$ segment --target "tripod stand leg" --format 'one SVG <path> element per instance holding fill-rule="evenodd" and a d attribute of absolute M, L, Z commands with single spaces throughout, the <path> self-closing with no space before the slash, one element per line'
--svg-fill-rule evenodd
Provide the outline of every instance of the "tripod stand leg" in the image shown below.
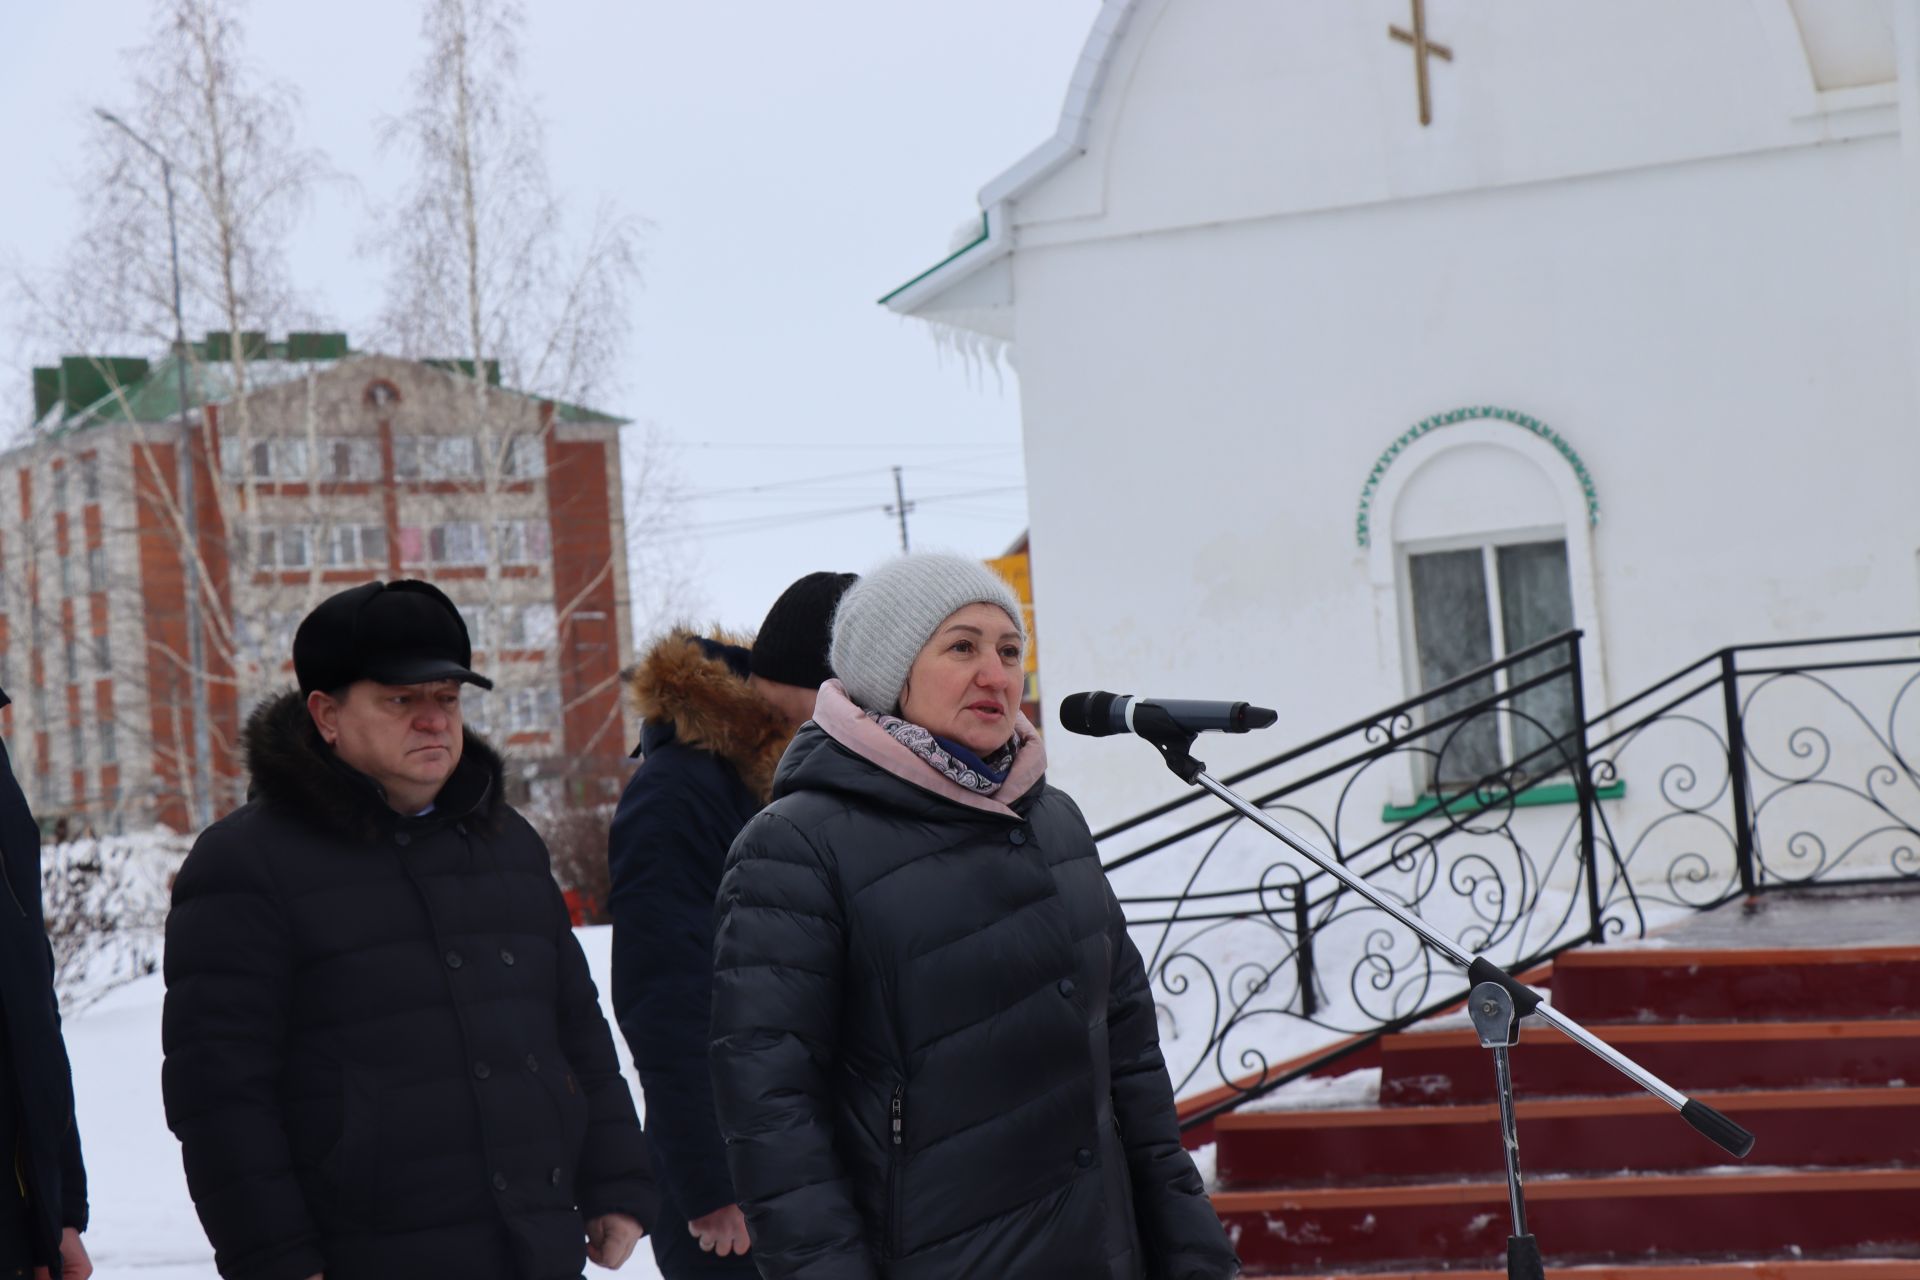
<path fill-rule="evenodd" d="M 1509 1051 L 1506 1045 L 1491 1046 L 1494 1056 L 1500 1117 L 1513 1228 L 1507 1247 L 1507 1280 L 1544 1280 L 1544 1267 L 1536 1239 L 1528 1232 L 1518 1153 L 1517 1124 L 1514 1106 Z"/>
<path fill-rule="evenodd" d="M 1496 1077 L 1496 1091 L 1513 1228 L 1508 1244 L 1507 1271 L 1509 1280 L 1544 1280 L 1544 1268 L 1536 1239 L 1528 1232 L 1518 1151 L 1517 1129 L 1509 1049 L 1518 1042 L 1519 1017 L 1510 992 L 1496 982 L 1482 982 L 1469 995 L 1469 1012 L 1482 1046 L 1492 1051 Z"/>
<path fill-rule="evenodd" d="M 1507 1253 L 1507 1273 L 1509 1280 L 1544 1280 L 1543 1263 L 1536 1239 L 1530 1235 L 1509 1237 Z"/>

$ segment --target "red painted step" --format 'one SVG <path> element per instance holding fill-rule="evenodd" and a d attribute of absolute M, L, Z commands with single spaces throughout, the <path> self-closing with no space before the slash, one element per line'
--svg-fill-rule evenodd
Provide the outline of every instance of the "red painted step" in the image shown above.
<path fill-rule="evenodd" d="M 1598 948 L 1575 950 L 1557 958 L 1552 977 L 1552 1003 L 1571 1018 L 1584 1023 L 1754 1019 L 1789 1020 L 1920 1018 L 1920 947 L 1746 950 Z"/>
<path fill-rule="evenodd" d="M 1920 1257 L 1920 1169 L 1809 1172 L 1768 1170 L 1670 1176 L 1544 1179 L 1527 1184 L 1529 1228 L 1541 1243 L 1549 1276 L 1566 1263 L 1633 1260 L 1656 1256 L 1705 1260 L 1799 1256 Z M 1455 1262 L 1486 1267 L 1503 1258 L 1510 1222 L 1505 1181 L 1389 1187 L 1221 1192 L 1213 1200 L 1248 1268 L 1282 1274 L 1310 1274 L 1351 1268 L 1442 1267 Z"/>
<path fill-rule="evenodd" d="M 1501 1178 L 1504 1174 L 1496 1106 L 1489 1104 L 1381 1109 L 1230 1113 L 1216 1121 L 1217 1182 L 1228 1191 L 1271 1186 L 1353 1185 L 1456 1177 Z M 1759 1135 L 1754 1158 L 1768 1165 L 1830 1168 L 1909 1163 L 1920 1157 L 1920 1087 L 1709 1094 L 1700 1098 Z M 1528 1176 L 1632 1170 L 1643 1173 L 1694 1170 L 1726 1164 L 1731 1158 L 1657 1099 L 1640 1094 L 1626 1097 L 1524 1100 L 1517 1105 L 1521 1161 Z"/>
<path fill-rule="evenodd" d="M 1920 1084 L 1920 1021 L 1887 1020 L 1870 1022 L 1706 1023 L 1671 1025 L 1605 1025 L 1588 1028 L 1687 1095 L 1708 1090 Z M 1489 1101 L 1493 1095 L 1493 1060 L 1469 1028 L 1397 1034 L 1383 1040 L 1381 1102 L 1388 1106 Z M 1596 1056 L 1550 1028 L 1523 1024 L 1523 1042 L 1511 1052 L 1516 1098 L 1634 1092 L 1638 1087 Z"/>
<path fill-rule="evenodd" d="M 1646 1264 L 1599 1264 L 1555 1268 L 1554 1276 L 1566 1280 L 1920 1280 L 1920 1260 L 1871 1258 L 1836 1260 L 1771 1260 L 1753 1262 Z M 1311 1280 L 1507 1280 L 1505 1269 L 1497 1270 L 1450 1269 L 1445 1271 L 1386 1270 L 1322 1275 Z M 1249 1276 L 1283 1274 L 1278 1272 L 1254 1270 L 1243 1273 Z"/>

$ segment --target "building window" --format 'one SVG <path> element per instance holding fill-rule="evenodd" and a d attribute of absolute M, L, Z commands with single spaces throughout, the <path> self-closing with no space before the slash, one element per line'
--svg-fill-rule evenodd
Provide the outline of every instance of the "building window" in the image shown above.
<path fill-rule="evenodd" d="M 86 748 L 84 728 L 77 723 L 70 726 L 70 749 L 71 755 L 70 764 L 72 769 L 83 769 L 86 765 Z"/>
<path fill-rule="evenodd" d="M 322 478 L 331 481 L 373 481 L 381 478 L 381 462 L 377 440 L 366 437 L 328 437 L 322 441 Z"/>
<path fill-rule="evenodd" d="M 270 611 L 265 613 L 246 615 L 238 620 L 238 643 L 253 660 L 267 664 L 271 670 L 291 658 L 292 638 L 303 615 L 298 612 Z"/>
<path fill-rule="evenodd" d="M 97 501 L 100 496 L 99 460 L 97 455 L 87 454 L 80 458 L 83 498 L 90 502 Z"/>
<path fill-rule="evenodd" d="M 447 565 L 480 565 L 485 563 L 487 551 L 484 534 L 484 526 L 478 522 L 450 522 L 433 526 L 429 532 L 430 554 L 433 563 Z"/>
<path fill-rule="evenodd" d="M 88 549 L 87 555 L 89 586 L 91 592 L 101 592 L 107 590 L 107 569 L 105 551 L 103 546 L 96 546 Z"/>
<path fill-rule="evenodd" d="M 507 564 L 538 564 L 547 562 L 549 552 L 549 532 L 546 522 L 535 520 L 513 520 L 499 522 L 496 527 L 500 561 Z"/>
<path fill-rule="evenodd" d="M 111 671 L 111 647 L 109 635 L 103 632 L 93 637 L 94 655 L 98 672 L 105 675 Z"/>
<path fill-rule="evenodd" d="M 221 463 L 223 473 L 230 479 L 237 480 L 249 477 L 255 480 L 275 481 L 307 479 L 310 474 L 310 460 L 307 440 L 297 438 L 254 440 L 244 452 L 240 440 L 229 437 L 221 441 Z"/>
<path fill-rule="evenodd" d="M 117 763 L 117 735 L 115 721 L 105 719 L 98 724 L 98 734 L 100 745 L 100 761 L 104 764 Z"/>
<path fill-rule="evenodd" d="M 62 465 L 57 464 L 52 467 L 53 504 L 55 511 L 65 511 L 67 506 L 68 487 L 67 469 Z"/>
<path fill-rule="evenodd" d="M 71 555 L 61 554 L 59 558 L 59 577 L 62 596 L 72 596 L 75 591 L 75 579 L 73 569 L 72 559 Z"/>
<path fill-rule="evenodd" d="M 325 537 L 320 540 L 321 563 L 331 567 L 351 567 L 365 565 L 383 565 L 386 560 L 386 537 L 384 527 L 376 525 L 337 525 L 327 530 Z"/>
<path fill-rule="evenodd" d="M 64 651 L 67 681 L 71 683 L 77 681 L 79 677 L 79 671 L 77 657 L 78 646 L 74 637 L 69 633 L 64 640 Z"/>
<path fill-rule="evenodd" d="M 484 604 L 461 604 L 455 603 L 467 627 L 471 646 L 477 651 L 492 648 L 489 642 L 490 632 L 490 608 Z"/>
<path fill-rule="evenodd" d="M 558 690 L 551 688 L 518 690 L 507 694 L 504 700 L 504 717 L 506 730 L 511 733 L 551 732 L 560 729 L 560 702 Z"/>
<path fill-rule="evenodd" d="M 270 571 L 276 569 L 303 569 L 310 566 L 312 553 L 312 530 L 303 524 L 260 528 L 254 532 L 255 564 L 257 570 Z"/>
<path fill-rule="evenodd" d="M 545 648 L 553 643 L 556 633 L 556 612 L 553 604 L 535 603 L 519 607 L 510 613 L 511 620 L 506 644 L 512 647 L 527 648 Z"/>
<path fill-rule="evenodd" d="M 503 462 L 503 476 L 514 479 L 534 479 L 544 477 L 546 459 L 543 441 L 538 436 L 516 435 L 509 439 Z"/>
<path fill-rule="evenodd" d="M 1407 578 L 1421 688 L 1432 688 L 1574 626 L 1566 543 L 1556 540 L 1501 543 L 1408 554 Z M 1438 732 L 1428 745 L 1439 754 L 1435 782 L 1442 786 L 1474 783 L 1510 764 L 1525 761 L 1529 777 L 1558 771 L 1558 752 L 1527 758 L 1573 726 L 1573 694 L 1567 680 L 1554 680 L 1501 703 L 1502 713 L 1474 716 Z M 1497 695 L 1555 666 L 1563 656 L 1550 651 L 1460 688 L 1429 704 L 1427 717 L 1434 720 Z"/>
<path fill-rule="evenodd" d="M 478 454 L 475 439 L 467 436 L 401 436 L 394 438 L 395 476 L 405 479 L 473 479 L 479 475 Z"/>
<path fill-rule="evenodd" d="M 308 442 L 302 439 L 278 439 L 271 442 L 271 477 L 278 480 L 303 480 L 311 477 L 311 468 Z"/>

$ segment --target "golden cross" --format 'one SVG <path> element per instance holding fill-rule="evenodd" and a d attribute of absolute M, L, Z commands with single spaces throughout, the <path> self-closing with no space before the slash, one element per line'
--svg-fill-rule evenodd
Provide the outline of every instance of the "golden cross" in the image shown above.
<path fill-rule="evenodd" d="M 1430 125 L 1432 116 L 1430 98 L 1428 61 L 1429 55 L 1451 62 L 1452 56 L 1450 48 L 1427 38 L 1423 0 L 1412 0 L 1412 31 L 1408 32 L 1397 26 L 1390 26 L 1389 31 L 1392 38 L 1412 46 L 1415 56 L 1416 76 L 1421 123 L 1423 127 Z"/>

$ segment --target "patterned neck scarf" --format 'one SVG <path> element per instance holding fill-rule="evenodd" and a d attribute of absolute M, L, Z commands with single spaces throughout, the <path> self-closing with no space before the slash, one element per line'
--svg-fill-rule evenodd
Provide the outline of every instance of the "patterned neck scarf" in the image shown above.
<path fill-rule="evenodd" d="M 1008 777 L 1017 749 L 1017 736 L 1011 736 L 1003 747 L 984 759 L 960 744 L 940 738 L 924 727 L 891 715 L 868 711 L 868 717 L 930 766 L 958 785 L 982 795 L 992 795 Z"/>

